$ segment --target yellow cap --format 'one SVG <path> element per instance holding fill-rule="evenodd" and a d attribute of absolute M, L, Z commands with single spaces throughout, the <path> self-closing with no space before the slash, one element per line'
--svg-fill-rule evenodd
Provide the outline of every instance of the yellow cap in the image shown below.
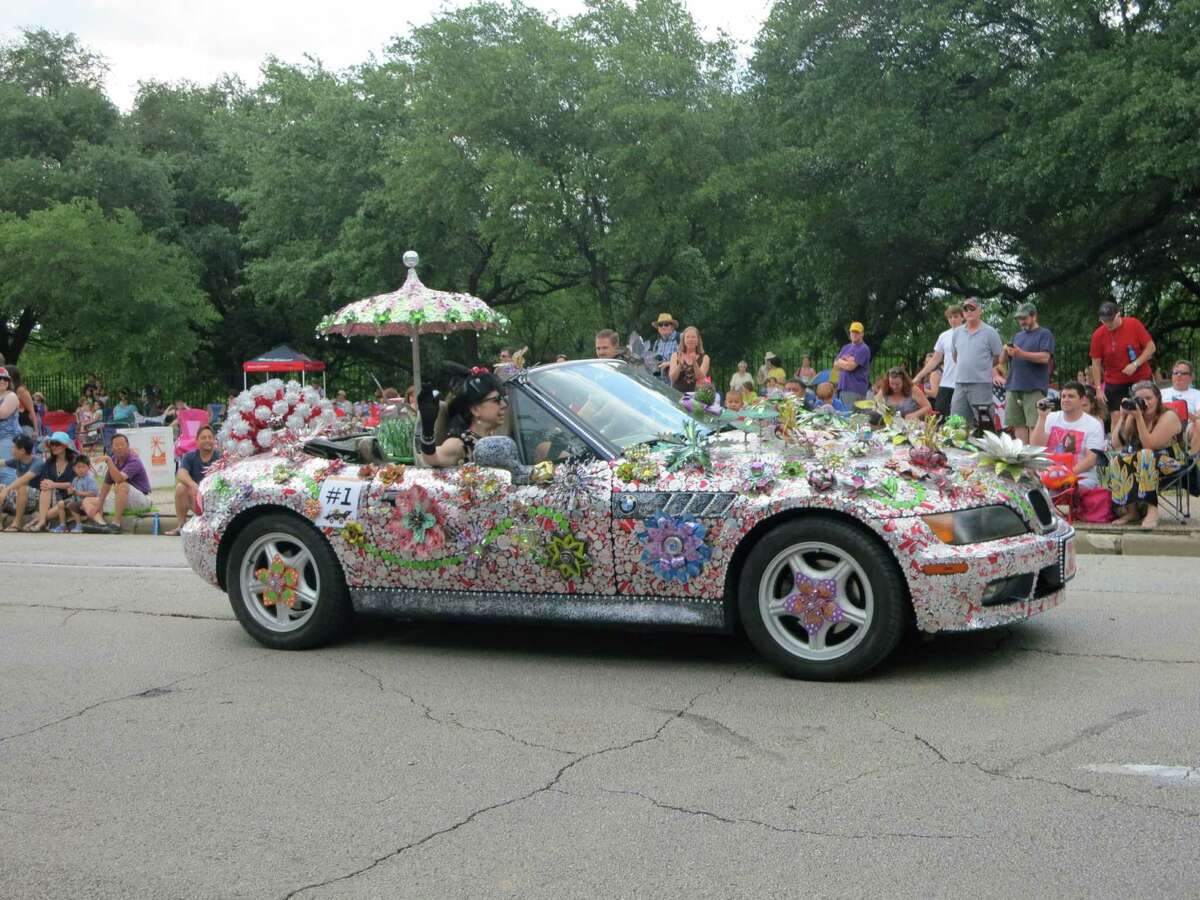
<path fill-rule="evenodd" d="M 856 331 L 861 333 L 865 333 L 865 330 L 861 322 L 855 321 L 850 323 L 848 330 L 850 332 Z"/>

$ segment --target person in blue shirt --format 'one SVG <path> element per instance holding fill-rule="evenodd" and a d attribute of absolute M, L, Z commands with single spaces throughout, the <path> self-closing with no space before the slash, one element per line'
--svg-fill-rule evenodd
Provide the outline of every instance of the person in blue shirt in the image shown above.
<path fill-rule="evenodd" d="M 34 444 L 31 436 L 19 434 L 12 439 L 12 457 L 0 461 L 0 469 L 7 470 L 13 477 L 10 483 L 0 485 L 0 509 L 13 515 L 12 523 L 3 530 L 9 532 L 20 531 L 25 514 L 36 514 L 39 502 L 39 493 L 37 487 L 44 465 L 43 460 L 33 455 Z"/>
<path fill-rule="evenodd" d="M 680 347 L 678 330 L 678 323 L 669 313 L 663 312 L 658 317 L 653 324 L 659 336 L 652 346 L 652 352 L 656 360 L 657 369 L 656 376 L 669 384 L 669 373 L 670 361 Z"/>
<path fill-rule="evenodd" d="M 1014 337 L 1003 347 L 999 363 L 1010 362 L 1006 380 L 1005 424 L 1012 428 L 1014 437 L 1028 443 L 1031 429 L 1038 424 L 1038 402 L 1046 398 L 1049 387 L 1051 363 L 1055 349 L 1055 340 L 1051 332 L 1038 324 L 1038 314 L 1035 304 L 1026 302 L 1020 305 L 1015 314 L 1020 328 Z"/>

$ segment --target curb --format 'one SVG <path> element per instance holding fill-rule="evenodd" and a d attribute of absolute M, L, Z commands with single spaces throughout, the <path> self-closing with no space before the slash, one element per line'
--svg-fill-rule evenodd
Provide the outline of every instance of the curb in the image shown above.
<path fill-rule="evenodd" d="M 1076 529 L 1076 550 L 1082 555 L 1166 556 L 1179 557 L 1200 557 L 1200 532 L 1189 530 L 1180 530 L 1173 533 L 1130 531 L 1093 531 Z"/>

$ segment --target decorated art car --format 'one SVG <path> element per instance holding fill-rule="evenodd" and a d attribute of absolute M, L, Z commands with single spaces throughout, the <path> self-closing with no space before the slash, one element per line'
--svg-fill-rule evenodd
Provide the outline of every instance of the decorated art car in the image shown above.
<path fill-rule="evenodd" d="M 441 469 L 389 463 L 370 436 L 278 443 L 267 453 L 227 456 L 200 485 L 201 512 L 183 530 L 186 555 L 197 573 L 227 591 L 238 620 L 259 642 L 280 649 L 307 648 L 337 638 L 357 611 L 406 617 L 528 620 L 728 631 L 742 627 L 764 656 L 789 674 L 818 679 L 848 678 L 864 673 L 888 657 L 909 627 L 931 632 L 983 629 L 1026 619 L 1059 603 L 1075 566 L 1072 528 L 1057 515 L 1041 483 L 1023 467 L 1037 454 L 1002 441 L 974 453 L 953 429 L 906 431 L 904 423 L 875 423 L 802 412 L 789 404 L 737 413 L 708 411 L 625 362 L 593 360 L 543 366 L 518 375 L 507 384 L 510 435 L 481 439 L 473 463 Z"/>

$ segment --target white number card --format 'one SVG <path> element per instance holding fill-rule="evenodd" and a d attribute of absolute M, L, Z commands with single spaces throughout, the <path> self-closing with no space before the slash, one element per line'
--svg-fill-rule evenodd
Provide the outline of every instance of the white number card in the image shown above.
<path fill-rule="evenodd" d="M 348 523 L 357 520 L 360 494 L 365 482 L 361 481 L 339 480 L 329 479 L 321 483 L 319 496 L 321 507 L 320 514 L 315 523 L 318 528 L 330 527 L 335 528 L 342 528 Z"/>

